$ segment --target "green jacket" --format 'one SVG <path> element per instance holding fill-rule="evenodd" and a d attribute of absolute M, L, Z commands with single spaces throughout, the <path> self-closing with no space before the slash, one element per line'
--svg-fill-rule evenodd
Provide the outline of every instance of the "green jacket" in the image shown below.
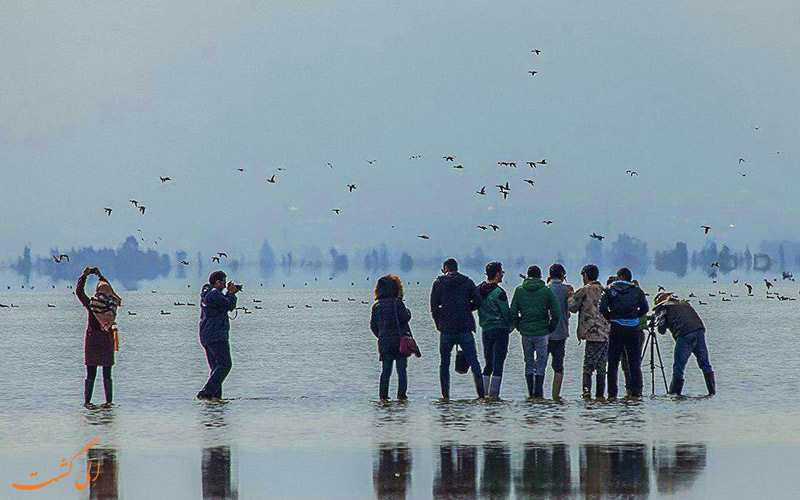
<path fill-rule="evenodd" d="M 484 331 L 495 330 L 505 330 L 509 332 L 514 329 L 514 323 L 509 308 L 507 295 L 503 288 L 494 283 L 483 282 L 479 285 L 478 289 L 481 296 L 481 305 L 478 310 L 479 324 Z"/>
<path fill-rule="evenodd" d="M 517 287 L 514 293 L 510 308 L 511 316 L 515 321 L 515 328 L 524 336 L 542 336 L 547 335 L 556 328 L 559 320 L 559 308 L 554 294 L 540 278 L 526 278 L 521 285 Z"/>

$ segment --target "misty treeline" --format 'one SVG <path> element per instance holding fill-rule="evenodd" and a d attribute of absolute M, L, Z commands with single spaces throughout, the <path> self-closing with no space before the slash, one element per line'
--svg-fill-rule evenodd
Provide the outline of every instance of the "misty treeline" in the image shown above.
<path fill-rule="evenodd" d="M 463 268 L 475 272 L 482 271 L 486 263 L 493 260 L 501 260 L 508 269 L 524 270 L 531 262 L 547 267 L 551 259 L 572 266 L 594 263 L 604 270 L 627 266 L 637 275 L 645 275 L 651 268 L 683 277 L 692 271 L 699 271 L 709 276 L 724 275 L 736 270 L 762 272 L 780 272 L 800 268 L 800 242 L 787 240 L 761 241 L 756 252 L 748 247 L 737 249 L 711 241 L 701 248 L 690 249 L 685 242 L 677 242 L 674 247 L 656 251 L 651 255 L 647 243 L 624 232 L 610 243 L 592 239 L 585 245 L 583 257 L 572 257 L 567 263 L 559 251 L 556 256 L 535 255 L 517 256 L 490 255 L 481 247 L 455 255 L 445 254 L 437 250 L 424 255 L 413 255 L 409 252 L 382 244 L 353 250 L 347 253 L 343 249 L 311 247 L 278 253 L 268 241 L 264 240 L 255 263 L 263 279 L 268 280 L 279 270 L 285 275 L 291 275 L 292 271 L 326 272 L 330 278 L 350 272 L 364 272 L 371 274 L 386 272 L 410 273 L 416 268 L 426 270 L 437 270 L 445 258 L 455 256 Z M 185 279 L 189 274 L 200 279 L 213 268 L 235 273 L 249 264 L 245 257 L 232 255 L 228 257 L 198 253 L 191 258 L 183 249 L 172 255 L 150 248 L 141 248 L 136 237 L 130 235 L 118 248 L 104 248 L 84 247 L 65 249 L 53 247 L 48 255 L 33 256 L 30 247 L 25 247 L 21 255 L 7 266 L 27 282 L 35 274 L 48 277 L 53 281 L 74 281 L 85 266 L 98 266 L 108 276 L 119 282 L 127 289 L 137 289 L 142 281 L 171 277 Z M 69 260 L 54 261 L 62 254 L 69 255 Z"/>

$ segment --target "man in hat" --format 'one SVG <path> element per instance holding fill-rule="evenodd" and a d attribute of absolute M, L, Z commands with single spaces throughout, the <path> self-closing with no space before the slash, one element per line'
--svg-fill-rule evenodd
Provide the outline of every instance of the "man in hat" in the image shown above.
<path fill-rule="evenodd" d="M 655 297 L 654 306 L 658 331 L 663 335 L 668 328 L 676 342 L 673 361 L 673 373 L 669 390 L 670 394 L 681 395 L 684 383 L 684 371 L 691 354 L 695 356 L 699 367 L 703 372 L 709 396 L 716 394 L 715 376 L 709 360 L 709 354 L 705 339 L 705 326 L 698 314 L 688 301 L 679 299 L 670 292 L 662 292 Z"/>

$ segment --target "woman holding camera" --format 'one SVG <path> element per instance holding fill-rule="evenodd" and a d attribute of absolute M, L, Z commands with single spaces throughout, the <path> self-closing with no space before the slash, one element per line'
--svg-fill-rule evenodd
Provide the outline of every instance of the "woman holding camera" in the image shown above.
<path fill-rule="evenodd" d="M 397 400 L 407 400 L 407 355 L 402 354 L 400 350 L 401 338 L 410 334 L 409 322 L 412 314 L 403 302 L 403 289 L 402 282 L 397 275 L 386 275 L 378 280 L 375 290 L 375 302 L 372 307 L 370 327 L 378 342 L 379 359 L 382 364 L 382 371 L 380 377 L 379 396 L 382 401 L 388 400 L 389 383 L 392 371 L 393 365 L 396 367 L 398 378 Z"/>
<path fill-rule="evenodd" d="M 114 363 L 114 353 L 118 348 L 118 333 L 115 321 L 117 310 L 123 300 L 116 294 L 108 281 L 96 267 L 91 269 L 86 267 L 78 280 L 76 287 L 76 294 L 80 302 L 88 310 L 88 317 L 85 335 L 85 362 L 87 373 L 84 385 L 84 406 L 90 406 L 98 366 L 103 366 L 103 383 L 106 405 L 111 405 L 113 398 L 113 390 L 111 374 L 111 370 Z M 91 274 L 97 275 L 99 281 L 96 288 L 96 292 L 92 297 L 88 297 L 85 292 L 86 279 Z"/>

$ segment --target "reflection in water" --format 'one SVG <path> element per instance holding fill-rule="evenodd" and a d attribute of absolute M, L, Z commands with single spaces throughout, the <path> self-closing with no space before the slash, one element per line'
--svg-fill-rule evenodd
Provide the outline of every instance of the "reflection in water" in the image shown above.
<path fill-rule="evenodd" d="M 405 499 L 411 486 L 412 457 L 410 448 L 404 444 L 387 444 L 379 446 L 373 461 L 373 483 L 377 499 L 396 500 Z"/>
<path fill-rule="evenodd" d="M 444 444 L 440 445 L 439 466 L 434 478 L 433 489 L 433 497 L 437 499 L 446 499 L 475 498 L 477 494 L 477 448 L 474 446 Z"/>
<path fill-rule="evenodd" d="M 499 500 L 508 498 L 510 493 L 511 475 L 511 460 L 509 448 L 505 444 L 491 443 L 484 444 L 483 455 L 483 465 L 482 469 L 480 491 L 482 497 L 494 500 Z"/>
<path fill-rule="evenodd" d="M 98 448 L 90 448 L 86 453 L 86 470 L 91 472 L 91 477 L 98 476 L 94 480 L 89 482 L 89 499 L 102 499 L 115 500 L 119 498 L 118 487 L 118 462 L 116 449 Z"/>
<path fill-rule="evenodd" d="M 654 449 L 653 456 L 658 492 L 665 494 L 673 494 L 690 489 L 699 475 L 706 468 L 706 446 L 702 444 L 694 445 L 682 444 L 673 447 L 659 446 Z"/>
<path fill-rule="evenodd" d="M 238 500 L 237 481 L 232 473 L 231 460 L 231 452 L 229 446 L 219 446 L 215 447 L 205 448 L 203 452 L 201 468 L 202 478 L 202 498 L 205 500 Z"/>
<path fill-rule="evenodd" d="M 649 496 L 650 490 L 649 471 L 647 459 L 647 447 L 642 444 L 608 445 L 597 445 L 587 444 L 581 446 L 580 455 L 580 479 L 581 491 L 586 499 L 598 499 L 623 496 L 634 499 L 645 498 Z"/>
<path fill-rule="evenodd" d="M 514 474 L 515 491 L 518 498 L 550 498 L 554 499 L 569 498 L 571 493 L 571 474 L 569 445 L 560 443 L 545 445 L 532 443 L 525 445 L 523 452 L 522 465 Z"/>

